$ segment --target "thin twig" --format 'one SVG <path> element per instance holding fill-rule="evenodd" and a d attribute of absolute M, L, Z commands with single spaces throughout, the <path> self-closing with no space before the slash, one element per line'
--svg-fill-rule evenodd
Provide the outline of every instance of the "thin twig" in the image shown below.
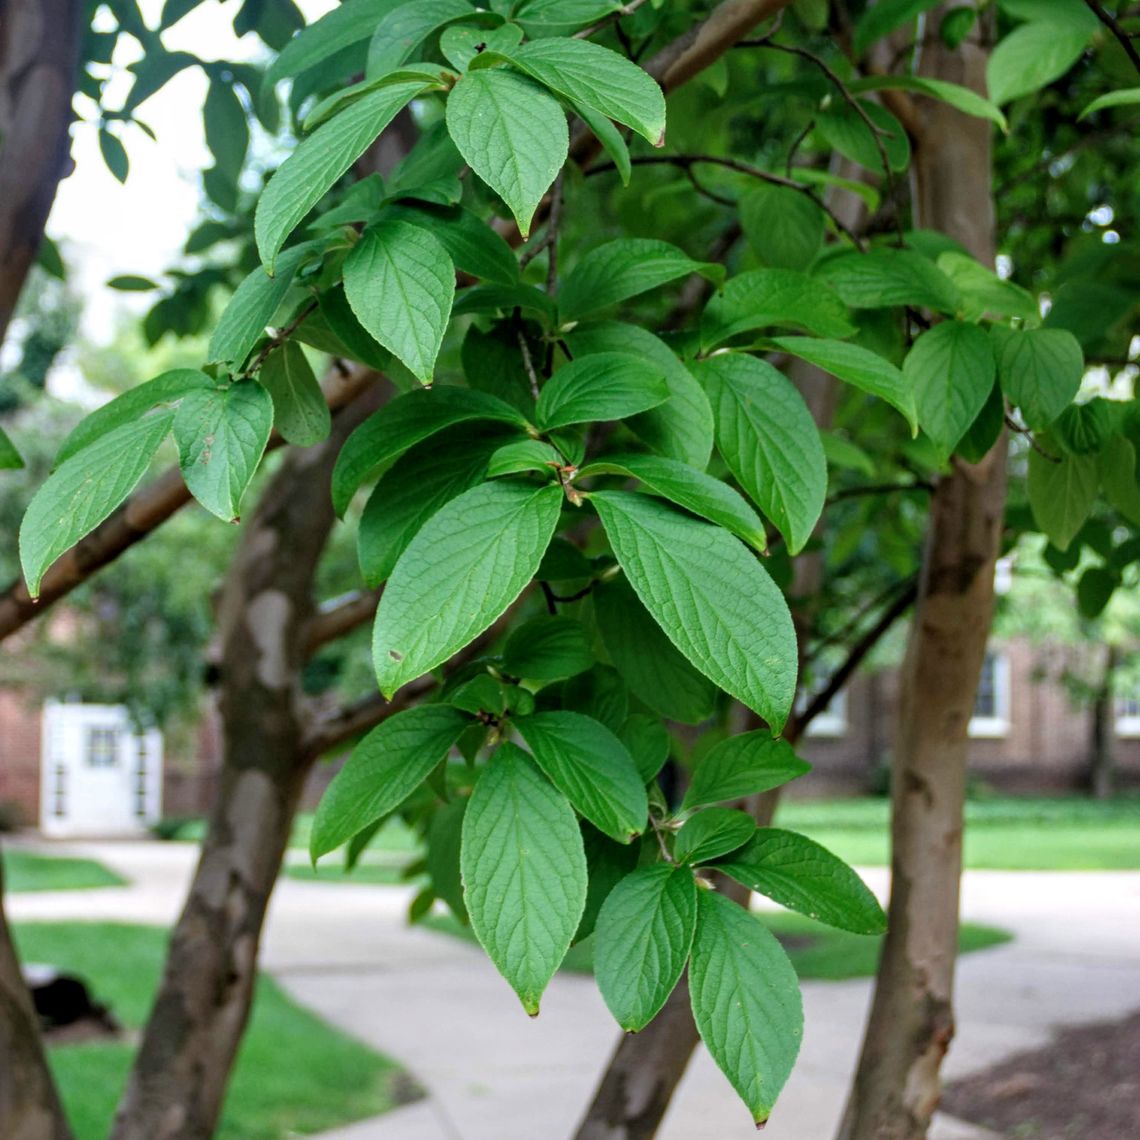
<path fill-rule="evenodd" d="M 892 483 L 870 484 L 844 488 L 827 497 L 826 501 L 828 505 L 849 499 L 866 496 L 918 491 L 926 493 L 933 493 L 934 489 L 933 483 L 923 480 L 915 480 L 904 483 Z"/>
<path fill-rule="evenodd" d="M 1140 73 L 1140 55 L 1132 41 L 1132 37 L 1125 30 L 1114 16 L 1110 13 L 1096 0 L 1084 0 L 1087 6 L 1108 29 L 1121 45 L 1136 70 Z"/>
<path fill-rule="evenodd" d="M 287 325 L 277 330 L 255 358 L 249 367 L 244 371 L 243 375 L 250 376 L 258 372 L 270 354 L 285 343 L 294 332 L 298 329 L 305 319 L 315 311 L 319 304 L 318 298 L 314 297 L 307 304 L 303 306 Z"/>
<path fill-rule="evenodd" d="M 516 334 L 525 370 L 527 374 L 532 396 L 537 401 L 540 394 L 540 387 L 538 378 L 522 327 L 517 325 Z M 519 317 L 519 310 L 515 309 L 516 321 Z"/>
<path fill-rule="evenodd" d="M 1006 412 L 1004 416 L 1005 425 L 1013 432 L 1026 438 L 1032 449 L 1048 461 L 1057 464 L 1061 462 L 1061 458 L 1045 450 L 1036 439 L 1031 429 L 1015 420 L 1010 413 Z"/>
<path fill-rule="evenodd" d="M 603 18 L 592 25 L 575 33 L 574 38 L 585 39 L 591 36 L 637 11 L 648 0 L 631 0 L 621 8 Z"/>

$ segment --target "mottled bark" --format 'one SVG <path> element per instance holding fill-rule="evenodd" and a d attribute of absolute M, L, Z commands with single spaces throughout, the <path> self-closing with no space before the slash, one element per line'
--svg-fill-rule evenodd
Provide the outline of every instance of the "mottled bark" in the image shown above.
<path fill-rule="evenodd" d="M 59 181 L 70 171 L 69 130 L 72 118 L 71 104 L 78 77 L 79 47 L 85 10 L 77 0 L 5 0 L 0 6 L 0 273 L 0 339 L 2 343 L 29 270 L 36 259 Z"/>
<path fill-rule="evenodd" d="M 48 1066 L 38 1021 L 30 995 L 24 982 L 19 963 L 2 908 L 4 882 L 2 859 L 0 859 L 0 1136 L 7 1140 L 71 1140 L 72 1134 L 67 1122 Z"/>
<path fill-rule="evenodd" d="M 334 520 L 329 482 L 335 457 L 348 432 L 377 407 L 382 393 L 374 387 L 334 417 L 331 439 L 312 449 L 290 451 L 246 524 L 219 603 L 223 761 L 220 791 L 185 908 L 174 930 L 162 981 L 112 1132 L 113 1140 L 201 1140 L 213 1134 L 231 1069 L 249 1013 L 256 976 L 258 948 L 268 901 L 279 871 L 301 791 L 315 756 L 302 746 L 309 723 L 299 683 L 313 606 L 312 581 Z"/>
<path fill-rule="evenodd" d="M 934 493 L 916 611 L 902 671 L 892 788 L 892 883 L 887 934 L 877 976 L 872 1007 L 851 1095 L 838 1134 L 841 1140 L 922 1140 L 940 1097 L 940 1067 L 954 1032 L 952 996 L 958 929 L 958 906 L 968 743 L 967 730 L 992 619 L 994 566 L 999 550 L 1005 500 L 1006 440 L 1004 436 L 979 465 L 954 460 L 953 472 L 940 480 Z M 923 100 L 913 162 L 915 224 L 954 237 L 985 265 L 994 260 L 990 125 L 938 103 Z M 987 51 L 977 37 L 953 52 L 930 35 L 921 62 L 921 73 L 983 91 Z M 931 12 L 928 26 L 936 29 L 946 9 Z"/>

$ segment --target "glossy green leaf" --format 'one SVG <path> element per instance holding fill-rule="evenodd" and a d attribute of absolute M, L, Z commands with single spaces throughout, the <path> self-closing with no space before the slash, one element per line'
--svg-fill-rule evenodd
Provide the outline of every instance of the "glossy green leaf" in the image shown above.
<path fill-rule="evenodd" d="M 1140 484 L 1137 477 L 1136 452 L 1132 442 L 1123 436 L 1115 435 L 1108 440 L 1099 456 L 1100 479 L 1107 499 L 1116 510 L 1135 526 L 1140 526 Z"/>
<path fill-rule="evenodd" d="M 549 682 L 574 676 L 591 668 L 595 662 L 590 639 L 582 623 L 572 618 L 555 615 L 539 615 L 515 628 L 511 633 L 503 649 L 502 669 L 510 676 L 533 681 Z"/>
<path fill-rule="evenodd" d="M 387 86 L 362 97 L 329 120 L 298 144 L 270 179 L 259 199 L 255 215 L 255 235 L 261 260 L 272 271 L 283 242 L 330 188 L 337 182 L 406 104 L 427 86 L 421 80 Z"/>
<path fill-rule="evenodd" d="M 937 5 L 937 0 L 880 0 L 880 2 L 866 8 L 859 17 L 855 25 L 854 46 L 857 53 L 861 55 L 875 42 L 915 19 L 922 13 Z"/>
<path fill-rule="evenodd" d="M 531 36 L 568 34 L 595 22 L 616 11 L 622 6 L 622 0 L 522 0 L 514 15 Z"/>
<path fill-rule="evenodd" d="M 857 99 L 858 105 L 877 130 L 873 131 L 865 120 L 845 101 L 835 100 L 827 109 L 816 116 L 816 129 L 826 144 L 841 155 L 881 177 L 884 173 L 884 153 L 889 172 L 900 173 L 908 168 L 910 157 L 910 148 L 907 134 L 901 123 L 880 104 L 864 99 Z"/>
<path fill-rule="evenodd" d="M 525 418 L 510 405 L 486 393 L 449 386 L 417 390 L 398 398 L 371 416 L 351 433 L 338 456 L 332 478 L 332 500 L 337 514 L 343 516 L 355 492 L 364 484 L 377 476 L 399 455 L 415 444 L 455 424 L 480 420 L 526 426 Z"/>
<path fill-rule="evenodd" d="M 428 831 L 424 864 L 434 894 L 445 902 L 457 917 L 465 921 L 467 916 L 463 892 L 460 864 L 462 824 L 469 799 L 457 798 L 444 805 L 433 815 Z"/>
<path fill-rule="evenodd" d="M 776 337 L 773 342 L 782 350 L 805 360 L 859 389 L 884 400 L 898 410 L 911 426 L 913 434 L 917 434 L 918 425 L 914 391 L 899 369 L 876 353 L 857 345 L 835 340 L 800 337 Z"/>
<path fill-rule="evenodd" d="M 760 828 L 745 847 L 716 862 L 717 868 L 743 884 L 788 908 L 835 927 L 861 934 L 880 934 L 886 929 L 886 916 L 877 900 L 853 869 L 818 843 L 794 832 L 772 828 Z"/>
<path fill-rule="evenodd" d="M 174 413 L 166 410 L 126 422 L 97 437 L 60 465 L 39 488 L 30 503 L 20 525 L 19 542 L 20 560 L 30 597 L 37 598 L 43 575 L 54 561 L 108 517 L 129 495 L 146 471 L 154 455 L 171 427 Z"/>
<path fill-rule="evenodd" d="M 207 510 L 227 522 L 239 517 L 242 498 L 257 469 L 271 433 L 273 422 L 273 401 L 264 387 L 249 380 L 221 388 L 196 389 L 184 397 L 173 420 L 173 434 L 179 450 L 179 462 L 188 489 Z"/>
<path fill-rule="evenodd" d="M 979 326 L 956 321 L 945 321 L 924 332 L 915 342 L 903 363 L 903 375 L 914 388 L 920 425 L 933 442 L 947 454 L 952 451 L 982 410 L 992 389 L 996 373 L 996 364 L 989 336 Z"/>
<path fill-rule="evenodd" d="M 456 268 L 475 277 L 506 286 L 513 286 L 518 281 L 518 264 L 514 251 L 492 226 L 470 211 L 462 208 L 440 209 L 394 205 L 388 207 L 389 215 L 426 227 L 447 251 Z"/>
<path fill-rule="evenodd" d="M 949 314 L 956 312 L 962 300 L 955 285 L 935 264 L 914 250 L 880 249 L 863 253 L 841 254 L 824 262 L 816 272 L 816 278 L 830 286 L 846 304 L 856 308 L 873 308 L 907 306 L 930 309 Z"/>
<path fill-rule="evenodd" d="M 310 854 L 314 861 L 343 844 L 355 834 L 390 813 L 412 793 L 447 754 L 472 720 L 451 706 L 436 704 L 416 707 L 392 715 L 362 738 L 321 797 L 310 834 Z"/>
<path fill-rule="evenodd" d="M 577 821 L 566 798 L 535 770 L 528 756 L 512 744 L 502 744 L 477 782 L 463 821 L 461 859 L 466 904 L 473 931 L 501 974 L 511 984 L 529 1015 L 537 1015 L 542 994 L 565 955 L 584 911 L 587 889 L 587 865 Z"/>
<path fill-rule="evenodd" d="M 523 31 L 519 25 L 508 23 L 492 29 L 467 25 L 447 27 L 440 36 L 440 51 L 449 62 L 460 71 L 466 71 L 474 59 L 482 52 L 508 50 L 517 46 L 522 39 Z"/>
<path fill-rule="evenodd" d="M 1029 453 L 1027 486 L 1029 501 L 1036 524 L 1058 550 L 1065 551 L 1089 516 L 1095 503 L 1098 484 L 1098 463 L 1096 454 L 1074 454 L 1061 450 L 1049 436 L 1041 435 L 1038 441 L 1044 453 L 1034 450 Z"/>
<path fill-rule="evenodd" d="M 607 117 L 585 106 L 577 106 L 576 111 L 598 140 L 613 162 L 624 187 L 628 187 L 632 174 L 632 164 L 628 146 L 622 133 Z"/>
<path fill-rule="evenodd" d="M 685 516 L 651 497 L 628 492 L 608 491 L 591 494 L 616 557 L 639 598 L 673 643 L 697 669 L 756 712 L 778 731 L 786 721 L 794 693 L 796 669 L 796 638 L 785 600 L 756 558 L 739 541 L 722 528 Z"/>
<path fill-rule="evenodd" d="M 306 448 L 327 438 L 331 427 L 331 416 L 324 396 L 302 348 L 295 341 L 287 341 L 268 355 L 258 374 L 258 380 L 272 397 L 274 425 L 287 442 Z"/>
<path fill-rule="evenodd" d="M 583 820 L 581 827 L 587 862 L 589 879 L 586 903 L 581 920 L 574 936 L 574 943 L 580 942 L 594 932 L 600 910 L 612 889 L 637 867 L 640 845 L 619 843 L 604 835 L 590 824 Z"/>
<path fill-rule="evenodd" d="M 798 980 L 785 952 L 760 919 L 717 892 L 701 890 L 698 894 L 698 919 L 689 974 L 692 1008 L 697 1027 L 710 1055 L 740 1095 L 758 1125 L 766 1121 L 798 1055 L 803 1033 L 803 1012 Z"/>
<path fill-rule="evenodd" d="M 455 291 L 455 267 L 442 243 L 427 229 L 395 219 L 386 219 L 369 229 L 351 251 L 344 263 L 344 283 L 347 300 L 364 328 L 408 367 L 424 384 L 431 384 L 436 360 L 449 319 Z"/>
<path fill-rule="evenodd" d="M 17 448 L 4 430 L 0 427 L 0 470 L 11 470 L 23 468 L 25 464 Z"/>
<path fill-rule="evenodd" d="M 596 720 L 573 711 L 552 711 L 513 719 L 514 726 L 527 744 L 539 766 L 567 798 L 577 811 L 605 834 L 620 842 L 628 842 L 646 827 L 648 804 L 644 784 L 628 751 L 616 735 Z"/>
<path fill-rule="evenodd" d="M 762 553 L 768 545 L 762 520 L 739 494 L 723 482 L 677 461 L 650 455 L 629 454 L 603 458 L 581 469 L 580 478 L 598 474 L 618 474 L 636 478 L 650 491 L 699 516 L 726 528 Z"/>
<path fill-rule="evenodd" d="M 733 801 L 764 792 L 783 785 L 811 770 L 811 765 L 800 759 L 786 740 L 776 739 L 766 730 L 756 730 L 732 736 L 716 745 L 698 762 L 682 805 L 684 811 L 703 805 Z"/>
<path fill-rule="evenodd" d="M 715 355 L 698 366 L 697 375 L 709 396 L 714 411 L 718 450 L 744 490 L 786 537 L 790 553 L 798 553 L 807 542 L 823 510 L 827 481 L 826 461 L 818 431 L 805 402 L 790 380 L 768 363 L 741 353 Z"/>
<path fill-rule="evenodd" d="M 855 331 L 848 319 L 846 308 L 838 296 L 818 279 L 796 270 L 786 269 L 762 269 L 739 274 L 729 280 L 722 293 L 712 299 L 702 316 L 701 337 L 703 349 L 711 349 L 740 334 L 776 326 L 792 328 L 823 337 L 845 338 Z"/>
<path fill-rule="evenodd" d="M 390 697 L 398 688 L 442 663 L 486 629 L 513 602 L 535 573 L 557 523 L 563 498 L 561 488 L 497 481 L 479 485 L 452 500 L 428 520 L 397 561 L 380 602 L 374 627 L 373 659 L 381 691 Z"/>
<path fill-rule="evenodd" d="M 474 14 L 473 7 L 464 0 L 408 0 L 386 14 L 376 27 L 369 46 L 366 74 L 369 78 L 381 76 L 408 60 L 419 45 L 435 31 L 454 21 L 470 17 Z"/>
<path fill-rule="evenodd" d="M 457 148 L 476 174 L 502 198 L 513 214 L 524 237 L 528 235 L 535 210 L 565 162 L 568 151 L 568 129 L 564 110 L 543 88 L 523 76 L 500 70 L 484 70 L 463 75 L 449 94 L 446 110 L 447 127 Z"/>
<path fill-rule="evenodd" d="M 623 419 L 663 403 L 670 395 L 662 370 L 653 362 L 628 353 L 607 352 L 578 357 L 557 371 L 543 388 L 537 402 L 536 415 L 538 425 L 546 431 L 580 423 Z"/>
<path fill-rule="evenodd" d="M 853 92 L 874 91 L 891 89 L 908 91 L 936 99 L 968 115 L 989 120 L 1005 132 L 1008 126 L 1005 117 L 995 104 L 969 88 L 955 83 L 923 76 L 901 75 L 868 76 L 852 83 L 847 88 Z"/>
<path fill-rule="evenodd" d="M 1033 429 L 1042 429 L 1053 423 L 1072 402 L 1080 388 L 1084 369 L 1084 358 L 1080 343 L 1065 329 L 1003 330 L 994 339 L 998 378 L 1008 400 L 1019 408 L 1026 424 Z"/>
<path fill-rule="evenodd" d="M 736 809 L 713 807 L 696 813 L 677 832 L 674 843 L 674 854 L 679 861 L 692 864 L 708 862 L 735 851 L 750 839 L 756 831 L 756 822 L 747 812 Z"/>
<path fill-rule="evenodd" d="M 697 919 L 697 888 L 691 870 L 660 863 L 635 870 L 613 888 L 602 907 L 596 924 L 595 977 L 603 999 L 622 1029 L 634 1033 L 644 1028 L 658 1013 L 680 979 L 692 945 Z"/>
<path fill-rule="evenodd" d="M 1032 294 L 1011 282 L 1000 278 L 993 272 L 968 255 L 951 250 L 938 255 L 937 266 L 956 285 L 963 300 L 962 314 L 966 320 L 977 320 L 987 315 L 994 317 L 1016 317 L 1024 321 L 1038 320 L 1038 303 Z"/>
<path fill-rule="evenodd" d="M 1083 119 L 1087 116 L 1096 112 L 1121 106 L 1131 106 L 1140 104 L 1140 87 L 1107 92 L 1093 100 L 1081 111 L 1079 118 Z"/>
<path fill-rule="evenodd" d="M 632 713 L 626 720 L 618 733 L 619 737 L 626 746 L 644 783 L 655 778 L 668 760 L 672 746 L 669 734 L 661 720 L 657 717 L 646 713 Z"/>
<path fill-rule="evenodd" d="M 100 151 L 107 169 L 118 182 L 125 183 L 129 173 L 129 158 L 125 146 L 118 137 L 105 128 L 100 128 L 98 132 L 98 140 Z"/>
<path fill-rule="evenodd" d="M 245 111 L 231 84 L 214 78 L 209 84 L 203 107 L 204 130 L 207 147 L 213 155 L 217 167 L 233 181 L 237 180 L 244 164 L 249 144 L 249 130 Z"/>
<path fill-rule="evenodd" d="M 991 102 L 1000 105 L 1036 91 L 1064 75 L 1081 56 L 1090 38 L 1090 31 L 1079 27 L 1069 27 L 1042 20 L 1019 26 L 1000 40 L 990 54 L 986 67 L 987 86 Z"/>
<path fill-rule="evenodd" d="M 266 75 L 267 83 L 275 83 L 285 78 L 296 76 L 330 58 L 344 49 L 369 38 L 387 14 L 401 5 L 406 0 L 344 0 L 341 4 L 304 28 L 285 45 L 270 66 Z"/>
<path fill-rule="evenodd" d="M 807 195 L 787 187 L 762 183 L 742 197 L 739 206 L 741 224 L 750 246 L 766 266 L 798 270 L 808 268 L 815 259 L 823 243 L 825 228 L 825 216 L 819 205 Z"/>
<path fill-rule="evenodd" d="M 673 244 L 653 239 L 625 238 L 608 242 L 586 253 L 564 278 L 558 296 L 559 313 L 563 322 L 576 321 L 592 313 L 699 272 L 718 284 L 724 277 L 723 267 L 713 263 L 695 261 Z"/>

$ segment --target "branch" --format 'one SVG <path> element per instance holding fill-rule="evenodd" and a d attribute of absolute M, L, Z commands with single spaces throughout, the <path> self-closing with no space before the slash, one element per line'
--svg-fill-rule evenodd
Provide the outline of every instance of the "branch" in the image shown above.
<path fill-rule="evenodd" d="M 303 652 L 306 660 L 310 658 L 323 646 L 346 635 L 369 620 L 375 613 L 382 591 L 380 587 L 373 590 L 355 591 L 334 599 L 320 607 L 309 623 L 305 633 Z"/>
<path fill-rule="evenodd" d="M 179 469 L 171 468 L 133 494 L 99 526 L 57 560 L 44 575 L 39 600 L 32 600 L 22 579 L 11 584 L 0 596 L 0 641 L 14 633 L 159 527 L 191 499 Z M 360 366 L 344 369 L 334 366 L 325 378 L 324 387 L 329 408 L 337 412 L 377 378 L 377 373 Z M 285 441 L 275 432 L 269 441 L 267 451 L 281 447 Z"/>
<path fill-rule="evenodd" d="M 1097 0 L 1085 0 L 1086 5 L 1097 17 L 1118 41 L 1136 70 L 1140 73 L 1140 55 L 1132 42 L 1132 38 L 1113 15 L 1106 10 Z"/>
<path fill-rule="evenodd" d="M 829 496 L 826 501 L 828 505 L 852 498 L 875 495 L 917 491 L 927 493 L 934 493 L 934 483 L 924 480 L 915 480 L 907 483 L 889 483 L 860 485 L 842 489 Z"/>

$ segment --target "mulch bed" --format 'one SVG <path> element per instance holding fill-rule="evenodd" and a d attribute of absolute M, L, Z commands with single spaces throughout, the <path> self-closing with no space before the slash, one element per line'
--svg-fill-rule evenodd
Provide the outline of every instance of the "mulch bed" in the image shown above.
<path fill-rule="evenodd" d="M 1079 1026 L 1059 1031 L 1049 1046 L 1013 1057 L 997 1067 L 947 1086 L 940 1108 L 954 1116 L 989 1129 L 1011 1140 L 1132 1140 L 1140 1139 L 1140 1010 L 1121 1021 Z"/>

